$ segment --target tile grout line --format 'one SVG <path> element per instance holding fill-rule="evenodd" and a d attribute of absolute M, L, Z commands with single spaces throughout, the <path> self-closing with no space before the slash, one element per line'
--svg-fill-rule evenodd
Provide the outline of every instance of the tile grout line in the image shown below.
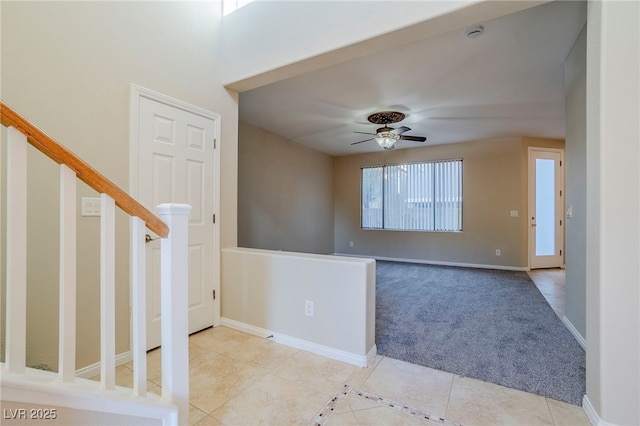
<path fill-rule="evenodd" d="M 377 403 L 378 405 L 392 408 L 396 410 L 430 422 L 438 425 L 447 426 L 463 426 L 460 424 L 397 402 L 388 398 L 369 392 L 362 391 L 348 385 L 344 385 L 343 389 L 337 392 L 335 396 L 329 401 L 325 405 L 314 418 L 310 424 L 314 426 L 322 426 L 341 403 L 345 400 L 348 395 L 354 395 Z"/>
<path fill-rule="evenodd" d="M 353 388 L 352 386 L 345 384 L 342 389 L 337 392 L 334 397 L 327 402 L 313 419 L 310 425 L 316 426 L 320 426 L 324 424 L 329 416 L 333 413 L 336 408 L 344 401 Z"/>
<path fill-rule="evenodd" d="M 549 405 L 549 401 L 547 397 L 544 397 L 546 408 L 547 406 L 548 413 L 551 419 L 552 423 L 552 425 L 555 425 L 556 423 L 555 419 L 551 410 L 551 408 Z"/>
<path fill-rule="evenodd" d="M 446 419 L 400 403 L 395 401 L 373 393 L 360 391 L 355 389 L 351 392 L 356 395 L 372 401 L 376 401 L 379 405 L 383 405 L 425 420 L 435 424 L 446 426 L 463 426 L 458 423 L 450 421 Z"/>

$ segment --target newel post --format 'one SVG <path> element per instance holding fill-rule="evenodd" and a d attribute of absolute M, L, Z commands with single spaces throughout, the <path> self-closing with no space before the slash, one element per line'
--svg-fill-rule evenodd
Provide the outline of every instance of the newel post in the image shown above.
<path fill-rule="evenodd" d="M 179 425 L 185 425 L 189 424 L 189 369 L 188 346 L 188 225 L 191 206 L 184 204 L 161 204 L 157 207 L 161 218 L 168 226 L 170 230 L 168 237 L 161 240 L 161 335 L 162 375 L 162 397 L 179 407 Z"/>

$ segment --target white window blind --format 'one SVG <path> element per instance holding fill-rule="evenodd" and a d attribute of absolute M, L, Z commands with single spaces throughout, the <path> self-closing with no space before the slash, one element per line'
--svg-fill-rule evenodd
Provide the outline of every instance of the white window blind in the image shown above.
<path fill-rule="evenodd" d="M 362 168 L 362 227 L 366 229 L 380 229 L 426 231 L 462 231 L 462 159 L 442 161 Z"/>

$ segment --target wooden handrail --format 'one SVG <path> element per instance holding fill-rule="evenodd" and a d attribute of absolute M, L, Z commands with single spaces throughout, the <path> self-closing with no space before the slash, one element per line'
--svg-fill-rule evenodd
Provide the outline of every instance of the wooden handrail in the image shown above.
<path fill-rule="evenodd" d="M 1 124 L 6 127 L 14 127 L 25 135 L 29 143 L 58 164 L 64 164 L 76 173 L 77 177 L 99 193 L 106 193 L 115 200 L 116 205 L 129 215 L 138 217 L 143 220 L 148 228 L 155 233 L 164 238 L 168 237 L 169 229 L 166 224 L 124 191 L 66 148 L 47 135 L 0 100 Z"/>

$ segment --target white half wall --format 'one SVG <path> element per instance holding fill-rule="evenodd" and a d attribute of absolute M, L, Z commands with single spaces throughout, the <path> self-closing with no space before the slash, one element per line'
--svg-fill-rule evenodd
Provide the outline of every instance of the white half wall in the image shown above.
<path fill-rule="evenodd" d="M 263 336 L 268 333 L 273 334 L 276 341 L 361 366 L 367 366 L 367 358 L 375 354 L 375 260 L 367 259 L 242 248 L 222 249 L 222 324 Z M 313 317 L 305 314 L 305 301 L 313 302 Z"/>

